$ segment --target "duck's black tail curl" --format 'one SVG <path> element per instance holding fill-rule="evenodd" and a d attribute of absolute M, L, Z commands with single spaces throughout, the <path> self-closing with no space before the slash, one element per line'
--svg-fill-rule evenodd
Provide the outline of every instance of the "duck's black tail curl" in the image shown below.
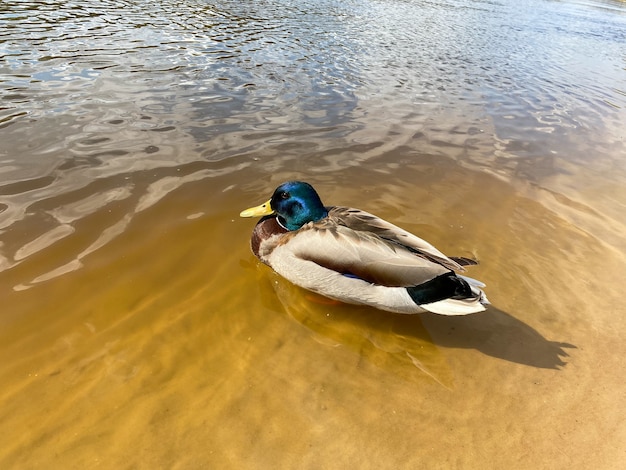
<path fill-rule="evenodd" d="M 449 272 L 436 277 L 420 285 L 406 288 L 412 300 L 418 305 L 427 304 L 447 299 L 466 299 L 476 297 L 468 282 L 457 276 L 453 272 Z"/>

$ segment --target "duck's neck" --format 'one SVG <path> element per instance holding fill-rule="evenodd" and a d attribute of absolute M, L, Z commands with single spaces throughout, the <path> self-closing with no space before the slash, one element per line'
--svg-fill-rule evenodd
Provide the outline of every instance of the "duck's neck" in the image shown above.
<path fill-rule="evenodd" d="M 276 220 L 279 225 L 287 230 L 292 231 L 298 230 L 307 223 L 312 222 L 316 222 L 328 216 L 328 210 L 322 206 L 323 207 L 309 208 L 305 210 L 299 210 L 287 217 L 281 215 L 277 215 Z"/>

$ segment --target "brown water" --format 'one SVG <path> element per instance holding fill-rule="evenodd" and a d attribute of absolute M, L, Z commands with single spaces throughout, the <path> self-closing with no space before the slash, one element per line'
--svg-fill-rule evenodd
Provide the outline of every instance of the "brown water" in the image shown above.
<path fill-rule="evenodd" d="M 626 6 L 612 1 L 517 2 L 445 1 L 164 1 L 32 2 L 12 0 L 0 5 L 0 402 L 0 468 L 308 468 L 526 468 L 618 469 L 626 463 L 624 255 L 626 195 Z M 404 316 L 333 303 L 294 287 L 257 263 L 247 245 L 254 222 L 237 218 L 240 210 L 264 201 L 279 182 L 299 178 L 314 184 L 327 204 L 352 205 L 377 214 L 429 240 L 448 255 L 475 256 L 482 262 L 469 273 L 485 282 L 492 305 L 486 313 L 456 319 L 430 315 Z"/>

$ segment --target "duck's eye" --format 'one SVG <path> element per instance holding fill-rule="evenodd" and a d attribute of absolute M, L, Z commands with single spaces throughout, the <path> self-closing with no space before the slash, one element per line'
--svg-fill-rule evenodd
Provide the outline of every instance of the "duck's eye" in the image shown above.
<path fill-rule="evenodd" d="M 291 195 L 287 192 L 282 192 L 280 196 L 282 200 L 288 199 L 290 196 Z"/>

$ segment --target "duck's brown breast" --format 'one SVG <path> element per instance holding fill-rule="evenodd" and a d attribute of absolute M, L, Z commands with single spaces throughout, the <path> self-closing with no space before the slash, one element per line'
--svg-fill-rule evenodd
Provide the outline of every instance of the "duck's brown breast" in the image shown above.
<path fill-rule="evenodd" d="M 274 215 L 270 215 L 262 218 L 254 228 L 251 239 L 251 248 L 254 255 L 261 259 L 259 255 L 259 250 L 261 242 L 269 238 L 274 235 L 279 235 L 289 232 L 285 228 L 279 225 Z"/>

